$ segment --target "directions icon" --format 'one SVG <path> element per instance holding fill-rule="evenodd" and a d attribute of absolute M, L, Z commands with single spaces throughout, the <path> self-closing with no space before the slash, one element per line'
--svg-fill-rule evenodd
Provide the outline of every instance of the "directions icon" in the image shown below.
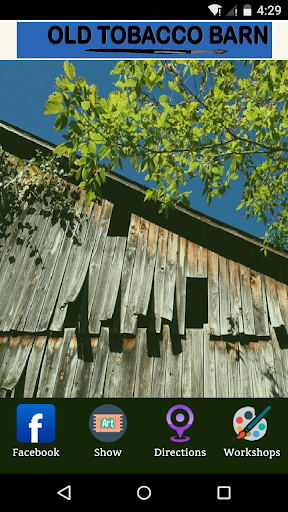
<path fill-rule="evenodd" d="M 188 429 L 192 424 L 194 420 L 194 415 L 190 408 L 184 405 L 176 405 L 169 409 L 168 414 L 167 412 L 166 420 L 168 424 L 171 428 L 177 432 L 177 436 L 170 437 L 171 440 L 175 442 L 183 442 L 187 441 L 191 438 L 187 436 L 183 436 L 184 431 Z M 173 420 L 173 413 L 178 410 L 180 410 L 176 416 Z M 181 411 L 185 412 L 187 417 L 185 419 L 185 415 Z"/>

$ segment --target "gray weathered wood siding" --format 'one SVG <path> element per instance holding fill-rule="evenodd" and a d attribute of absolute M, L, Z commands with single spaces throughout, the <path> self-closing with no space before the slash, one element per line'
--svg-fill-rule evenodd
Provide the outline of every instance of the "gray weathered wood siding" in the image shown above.
<path fill-rule="evenodd" d="M 33 209 L 26 207 L 1 242 L 0 263 L 0 397 L 18 392 L 27 397 L 253 397 L 287 396 L 288 296 L 287 285 L 204 247 L 132 213 L 127 236 L 110 236 L 109 228 L 113 213 L 113 204 L 105 199 L 84 207 L 84 197 L 82 192 L 76 206 L 73 228 L 41 214 L 41 205 L 36 205 Z M 196 329 L 189 326 L 189 316 L 200 297 L 195 296 L 187 303 L 187 279 L 203 279 L 207 290 L 207 322 Z M 78 303 L 74 325 L 68 325 L 69 307 Z"/>
<path fill-rule="evenodd" d="M 20 395 L 26 398 L 55 398 L 59 397 L 74 398 L 239 398 L 261 398 L 288 397 L 288 347 L 281 347 L 274 330 L 271 326 L 271 338 L 266 341 L 243 342 L 236 337 L 234 342 L 210 340 L 208 324 L 202 329 L 186 329 L 186 338 L 181 341 L 181 351 L 174 352 L 169 326 L 165 325 L 161 336 L 154 340 L 154 353 L 149 353 L 149 334 L 146 328 L 138 328 L 134 338 L 123 338 L 116 351 L 110 349 L 109 327 L 102 328 L 100 336 L 91 338 L 92 360 L 86 361 L 78 357 L 76 329 L 66 328 L 62 336 L 1 336 L 0 341 L 0 397 Z"/>
<path fill-rule="evenodd" d="M 23 217 L 20 230 L 14 229 L 2 249 L 0 258 L 0 332 L 18 332 L 39 333 L 47 331 L 58 332 L 63 331 L 69 304 L 76 301 L 87 279 L 87 321 L 87 331 L 92 335 L 100 335 L 102 323 L 116 316 L 117 298 L 120 302 L 119 321 L 119 333 L 135 335 L 139 316 L 149 317 L 149 330 L 160 333 L 163 320 L 171 322 L 177 318 L 177 331 L 183 337 L 185 332 L 186 298 L 187 278 L 207 278 L 208 312 L 208 322 L 210 334 L 219 336 L 243 334 L 249 336 L 270 337 L 270 325 L 274 328 L 288 327 L 287 288 L 285 284 L 217 254 L 160 227 L 132 213 L 127 237 L 109 237 L 109 226 L 114 206 L 106 200 L 91 205 L 85 215 L 76 219 L 73 233 L 68 234 L 60 221 L 55 224 L 37 210 Z M 83 210 L 83 196 L 78 203 L 79 211 Z M 27 239 L 27 225 L 31 237 Z"/>

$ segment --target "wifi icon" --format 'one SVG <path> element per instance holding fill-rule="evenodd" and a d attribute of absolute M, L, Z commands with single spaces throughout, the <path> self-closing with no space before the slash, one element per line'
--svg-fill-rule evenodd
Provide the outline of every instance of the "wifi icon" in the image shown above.
<path fill-rule="evenodd" d="M 222 6 L 218 4 L 212 4 L 208 6 L 209 10 L 212 12 L 214 16 L 219 15 L 221 15 L 221 12 Z"/>

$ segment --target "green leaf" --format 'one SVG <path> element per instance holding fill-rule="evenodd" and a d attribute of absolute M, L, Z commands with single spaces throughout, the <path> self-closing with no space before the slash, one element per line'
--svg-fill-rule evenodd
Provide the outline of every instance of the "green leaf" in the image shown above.
<path fill-rule="evenodd" d="M 64 106 L 60 103 L 57 101 L 52 100 L 48 100 L 45 106 L 44 111 L 44 115 L 55 114 L 57 114 L 63 111 L 64 110 Z"/>
<path fill-rule="evenodd" d="M 106 179 L 106 175 L 105 170 L 102 166 L 100 169 L 100 177 L 102 182 L 105 183 Z"/>
<path fill-rule="evenodd" d="M 82 135 L 81 134 L 81 129 L 79 125 L 76 121 L 72 120 L 71 120 L 69 124 L 69 129 L 70 131 L 78 136 Z"/>
<path fill-rule="evenodd" d="M 73 64 L 68 62 L 69 61 L 65 61 L 64 64 L 64 71 L 68 78 L 72 81 L 74 80 L 76 74 L 75 72 L 75 68 Z"/>
<path fill-rule="evenodd" d="M 88 146 L 88 153 L 94 155 L 95 155 L 96 151 L 96 146 L 94 142 L 90 140 Z"/>
<path fill-rule="evenodd" d="M 109 153 L 110 152 L 110 148 L 106 146 L 101 146 L 101 147 L 98 153 L 98 159 L 101 160 L 106 157 Z"/>
<path fill-rule="evenodd" d="M 125 86 L 128 87 L 135 87 L 137 83 L 137 81 L 133 79 L 129 79 L 125 81 Z"/>
<path fill-rule="evenodd" d="M 159 102 L 162 103 L 166 102 L 168 98 L 168 96 L 163 94 L 163 96 L 162 94 L 159 98 Z"/>
<path fill-rule="evenodd" d="M 236 210 L 238 210 L 242 209 L 243 205 L 244 207 L 245 201 L 243 201 L 237 206 Z"/>
<path fill-rule="evenodd" d="M 59 145 L 54 149 L 54 154 L 59 155 L 67 154 L 69 150 L 69 148 L 64 144 L 66 143 L 63 143 Z"/>
<path fill-rule="evenodd" d="M 90 109 L 91 103 L 90 105 L 90 101 L 85 100 L 81 102 L 81 107 L 84 108 L 82 109 L 86 111 Z"/>
<path fill-rule="evenodd" d="M 57 117 L 55 121 L 54 129 L 57 131 L 61 131 L 62 130 L 66 127 L 68 120 L 67 112 L 61 112 Z"/>
<path fill-rule="evenodd" d="M 85 205 L 88 206 L 89 206 L 91 202 L 92 202 L 95 197 L 95 192 L 90 189 L 86 191 L 85 200 Z"/>

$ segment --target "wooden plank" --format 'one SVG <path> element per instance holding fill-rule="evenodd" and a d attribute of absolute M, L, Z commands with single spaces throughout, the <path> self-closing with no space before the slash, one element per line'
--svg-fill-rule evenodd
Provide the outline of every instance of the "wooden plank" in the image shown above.
<path fill-rule="evenodd" d="M 167 352 L 170 348 L 169 343 L 170 343 L 170 339 L 166 333 L 166 330 L 170 328 L 166 325 L 163 325 L 163 334 L 162 338 L 159 342 L 159 357 L 154 357 L 153 372 L 153 376 L 151 394 L 151 398 L 164 398 L 165 396 L 166 369 L 167 367 L 166 363 L 167 359 Z"/>
<path fill-rule="evenodd" d="M 186 276 L 192 278 L 197 278 L 198 276 L 198 245 L 193 242 L 189 241 L 187 241 L 187 259 L 186 272 Z"/>
<path fill-rule="evenodd" d="M 79 294 L 85 279 L 94 250 L 97 245 L 99 238 L 99 232 L 103 232 L 106 239 L 113 207 L 113 205 L 107 201 L 104 200 L 99 222 L 99 207 L 97 203 L 93 206 L 91 216 L 88 216 L 82 228 L 79 242 L 70 253 L 56 306 L 50 329 L 53 331 L 60 331 L 63 327 L 68 308 L 68 304 L 74 302 Z M 91 281 L 88 285 L 91 286 Z"/>
<path fill-rule="evenodd" d="M 62 351 L 58 370 L 55 382 L 53 393 L 53 397 L 58 398 L 68 398 L 70 397 L 76 370 L 78 357 L 77 350 L 77 341 L 75 329 L 70 328 L 65 330 L 64 336 L 67 335 L 67 343 L 65 343 L 66 349 Z M 68 341 L 68 336 L 70 337 L 70 341 Z"/>
<path fill-rule="evenodd" d="M 182 387 L 181 396 L 184 398 L 193 398 L 192 389 L 192 374 L 193 372 L 192 367 L 194 362 L 192 359 L 192 329 L 188 328 L 186 331 L 185 343 L 183 343 L 183 352 L 182 361 L 183 365 L 182 372 Z M 197 362 L 199 368 L 201 368 L 201 364 L 199 364 L 199 359 Z"/>
<path fill-rule="evenodd" d="M 151 394 L 153 371 L 153 358 L 148 356 L 146 329 L 142 328 L 137 330 L 137 340 L 136 342 L 138 346 L 137 369 L 135 383 L 134 398 L 150 398 Z"/>
<path fill-rule="evenodd" d="M 272 326 L 276 328 L 280 327 L 284 325 L 284 323 L 281 312 L 278 296 L 277 292 L 276 281 L 268 276 L 264 276 L 267 302 L 270 321 Z"/>
<path fill-rule="evenodd" d="M 172 321 L 173 315 L 174 301 L 176 281 L 177 267 L 178 235 L 168 231 L 167 254 L 165 271 L 164 284 L 164 293 L 163 295 L 164 299 L 162 309 L 162 317 L 168 321 Z"/>
<path fill-rule="evenodd" d="M 102 203 L 102 208 L 100 213 L 100 207 L 97 201 L 94 205 L 88 224 L 83 244 L 80 247 L 80 252 L 79 256 L 80 263 L 77 262 L 77 269 L 73 265 L 74 275 L 74 279 L 72 282 L 72 286 L 69 290 L 66 302 L 74 302 L 78 295 L 84 282 L 88 269 L 93 256 L 98 247 L 99 239 L 104 238 L 105 242 L 108 231 L 114 204 L 104 200 Z"/>
<path fill-rule="evenodd" d="M 24 251 L 23 243 L 21 246 L 21 241 L 23 241 L 23 232 L 25 228 L 24 226 L 27 226 L 27 232 L 34 214 L 28 212 L 32 210 L 26 202 L 23 206 L 23 209 L 19 217 L 16 218 L 13 224 L 10 228 L 10 232 L 5 244 L 1 251 L 0 266 L 0 292 L 1 290 L 0 299 L 3 295 L 3 291 L 6 287 L 5 280 L 9 278 L 10 269 L 14 267 L 15 260 L 18 259 L 21 248 L 22 247 Z"/>
<path fill-rule="evenodd" d="M 19 255 L 22 248 L 25 253 L 25 246 L 23 242 L 28 235 L 32 233 L 39 219 L 40 210 L 40 206 L 39 204 L 32 208 L 26 203 L 23 204 L 23 209 L 19 217 L 15 218 L 12 226 L 9 226 L 10 230 L 10 233 L 6 233 L 8 237 L 4 246 L 1 251 L 0 268 L 1 269 L 0 276 L 0 289 L 5 287 L 4 281 L 7 273 Z"/>
<path fill-rule="evenodd" d="M 105 302 L 106 296 L 106 292 L 108 285 L 112 266 L 113 262 L 113 258 L 117 242 L 117 237 L 107 237 L 103 252 L 103 257 L 100 266 L 97 282 L 97 284 L 94 296 L 89 317 L 89 332 L 96 334 L 100 333 L 101 321 L 104 317 Z"/>
<path fill-rule="evenodd" d="M 275 363 L 274 358 L 273 347 L 271 341 L 259 341 L 260 346 L 259 351 L 259 360 L 260 368 L 261 372 L 264 377 L 264 396 L 268 398 L 275 398 L 275 381 L 274 377 L 275 371 Z"/>
<path fill-rule="evenodd" d="M 117 393 L 117 397 L 126 398 L 133 398 L 134 394 L 135 381 L 136 377 L 137 365 L 137 358 L 138 348 L 136 338 L 123 338 L 123 350 L 122 355 L 120 372 Z"/>
<path fill-rule="evenodd" d="M 203 398 L 204 396 L 204 342 L 204 334 L 203 329 L 186 329 L 186 338 L 182 345 L 183 347 L 183 353 L 182 357 L 183 361 L 182 378 L 182 398 Z"/>
<path fill-rule="evenodd" d="M 112 267 L 109 276 L 106 292 L 105 303 L 105 307 L 103 313 L 103 320 L 111 319 L 114 313 L 115 308 L 119 289 L 124 258 L 127 239 L 123 237 L 117 237 L 115 251 L 113 256 Z"/>
<path fill-rule="evenodd" d="M 218 281 L 219 277 L 218 254 L 208 250 L 207 258 L 208 272 L 208 321 L 210 333 L 219 337 L 221 333 L 220 324 L 220 308 L 219 285 Z"/>
<path fill-rule="evenodd" d="M 44 355 L 40 374 L 38 387 L 36 397 L 39 398 L 49 398 L 53 397 L 53 393 L 55 384 L 58 374 L 62 351 L 66 351 L 71 339 L 70 329 L 65 329 L 64 336 L 62 337 L 50 337 L 47 342 Z"/>
<path fill-rule="evenodd" d="M 39 270 L 31 281 L 31 285 L 33 285 L 29 306 L 26 317 L 22 319 L 22 322 L 18 324 L 18 328 L 30 332 L 37 332 L 38 330 L 37 326 L 39 317 L 44 304 L 48 289 L 53 278 L 53 274 L 56 268 L 57 261 L 59 265 L 58 257 L 68 233 L 69 227 L 67 226 L 63 228 L 60 221 L 53 226 L 50 227 L 47 239 L 47 249 L 43 260 L 43 264 L 39 265 Z M 50 315 L 45 324 L 48 326 Z"/>
<path fill-rule="evenodd" d="M 227 358 L 228 356 L 226 346 L 226 341 L 215 341 L 215 364 L 216 398 L 228 398 L 229 394 L 229 385 L 227 367 Z"/>
<path fill-rule="evenodd" d="M 11 390 L 16 387 L 17 384 L 27 363 L 34 341 L 35 337 L 30 335 L 22 335 L 19 346 L 8 372 L 5 378 L 2 382 L 1 387 L 7 390 Z"/>
<path fill-rule="evenodd" d="M 192 333 L 191 342 L 191 349 L 192 371 L 192 393 L 191 397 L 200 398 L 204 398 L 204 337 L 204 333 L 203 329 L 191 329 L 191 335 Z M 183 350 L 185 345 L 187 340 L 184 340 L 183 345 Z M 188 328 L 186 332 L 188 335 Z"/>
<path fill-rule="evenodd" d="M 5 357 L 6 352 L 9 350 L 9 335 L 1 335 L 0 338 L 0 398 L 5 398 L 7 393 L 6 389 L 1 388 L 1 381 L 5 379 L 4 370 L 7 361 Z"/>
<path fill-rule="evenodd" d="M 288 299 L 287 286 L 285 283 L 281 283 L 276 281 L 277 294 L 279 302 L 281 314 L 286 330 L 287 334 L 288 332 Z"/>
<path fill-rule="evenodd" d="M 271 391 L 274 398 L 288 398 L 288 380 L 287 367 L 285 359 L 285 353 L 280 347 L 274 328 L 270 326 L 271 345 L 273 350 L 274 360 L 274 364 L 272 368 L 270 374 L 272 378 L 271 381 L 272 389 Z"/>
<path fill-rule="evenodd" d="M 1 334 L 0 337 L 0 367 L 1 369 L 2 362 L 4 359 L 6 350 L 9 345 L 9 335 L 6 334 L 6 335 Z"/>
<path fill-rule="evenodd" d="M 104 398 L 118 398 L 118 388 L 121 370 L 122 355 L 122 351 L 118 350 L 120 351 L 114 352 L 110 352 L 108 356 L 108 360 L 107 364 L 105 381 L 104 388 Z"/>
<path fill-rule="evenodd" d="M 46 345 L 47 340 L 47 336 L 45 335 L 43 336 L 37 336 L 33 344 L 28 361 L 25 379 L 23 395 L 24 398 L 33 398 L 36 391 L 37 382 Z"/>
<path fill-rule="evenodd" d="M 204 371 L 204 398 L 216 398 L 216 389 L 215 350 L 215 341 L 210 341 L 210 325 L 206 323 L 203 327 L 203 353 L 204 363 L 203 367 Z M 208 254 L 208 265 L 209 263 L 209 252 Z"/>
<path fill-rule="evenodd" d="M 163 328 L 163 335 L 168 337 L 166 360 L 165 390 L 165 398 L 180 398 L 182 391 L 182 363 L 183 353 L 173 354 L 172 345 L 169 327 L 165 325 Z"/>
<path fill-rule="evenodd" d="M 92 360 L 88 361 L 78 358 L 77 363 L 75 374 L 70 397 L 73 398 L 88 398 L 91 384 L 92 373 L 94 368 L 94 363 L 95 355 L 99 341 L 99 337 L 91 337 L 91 344 Z"/>
<path fill-rule="evenodd" d="M 229 277 L 230 299 L 231 322 L 232 326 L 232 335 L 236 335 L 244 332 L 244 326 L 243 322 L 242 309 L 241 288 L 240 283 L 239 264 L 231 260 L 228 260 L 229 270 Z"/>
<path fill-rule="evenodd" d="M 43 232 L 48 221 L 46 217 L 45 220 L 37 211 L 31 219 L 31 225 L 30 229 L 31 235 L 23 239 L 19 235 L 19 242 L 21 239 L 20 249 L 16 256 L 15 261 L 12 262 L 7 273 L 7 278 L 3 284 L 5 290 L 3 294 L 0 298 L 0 309 L 1 313 L 0 324 L 0 329 L 3 331 L 9 331 L 14 328 L 13 323 L 13 317 L 25 290 L 26 276 L 31 267 L 34 253 L 38 248 L 41 243 Z"/>
<path fill-rule="evenodd" d="M 124 332 L 130 334 L 136 334 L 138 315 L 138 305 L 139 297 L 145 274 L 145 258 L 148 242 L 149 222 L 142 218 L 140 220 L 138 239 L 130 286 L 125 318 L 124 328 Z"/>
<path fill-rule="evenodd" d="M 261 342 L 249 342 L 249 350 L 247 350 L 247 358 L 249 361 L 250 373 L 250 377 L 251 383 L 253 390 L 253 398 L 266 398 L 266 391 L 265 374 L 263 373 L 260 361 L 261 353 Z"/>
<path fill-rule="evenodd" d="M 145 255 L 144 272 L 142 273 L 141 286 L 140 286 L 138 299 L 136 313 L 146 316 L 147 314 L 150 299 L 152 287 L 154 272 L 156 259 L 158 236 L 159 230 L 159 226 L 149 222 L 149 228 L 147 246 Z"/>
<path fill-rule="evenodd" d="M 125 333 L 128 326 L 126 326 L 126 317 L 129 300 L 130 290 L 133 272 L 134 263 L 136 255 L 137 245 L 139 233 L 140 222 L 140 218 L 132 213 L 129 229 L 127 243 L 123 265 L 121 277 L 121 301 L 120 332 Z"/>
<path fill-rule="evenodd" d="M 250 360 L 249 347 L 249 343 L 246 344 L 241 342 L 239 344 L 239 363 L 240 377 L 241 393 L 241 397 L 246 398 L 254 398 L 252 382 L 250 372 Z"/>
<path fill-rule="evenodd" d="M 30 262 L 25 268 L 25 276 L 22 276 L 21 287 L 21 293 L 19 293 L 18 305 L 15 309 L 13 316 L 12 323 L 13 328 L 18 331 L 29 330 L 26 321 L 32 306 L 39 297 L 35 297 L 35 293 L 39 280 L 42 281 L 41 277 L 47 266 L 46 257 L 49 252 L 51 245 L 57 236 L 59 228 L 58 224 L 53 226 L 51 219 L 49 218 L 48 222 L 46 219 L 41 228 L 42 232 L 42 236 L 36 251 L 35 252 L 35 256 L 30 258 Z"/>
<path fill-rule="evenodd" d="M 253 307 L 254 320 L 255 328 L 255 332 L 256 336 L 269 336 L 269 332 L 268 315 L 266 299 L 265 292 L 265 286 L 261 274 L 250 269 L 251 277 L 251 287 Z"/>
<path fill-rule="evenodd" d="M 198 246 L 198 252 L 197 259 L 198 263 L 197 272 L 197 277 L 200 278 L 207 278 L 208 274 L 208 268 L 207 263 L 208 253 L 207 249 L 199 245 Z"/>
<path fill-rule="evenodd" d="M 103 261 L 105 265 L 110 263 L 109 257 L 106 258 L 105 249 L 112 210 L 108 203 L 103 204 L 103 205 L 95 240 L 89 267 L 88 300 L 88 308 L 89 332 L 98 334 L 100 332 L 98 326 L 96 326 L 97 318 L 93 324 L 93 315 L 91 319 L 92 310 L 97 309 L 99 305 L 98 291 L 96 292 L 102 265 Z M 113 237 L 109 237 L 109 244 L 114 242 Z M 101 281 L 102 292 L 104 291 Z M 103 299 L 101 296 L 101 303 Z"/>
<path fill-rule="evenodd" d="M 83 271 L 84 267 L 89 264 L 95 234 L 98 232 L 96 228 L 100 213 L 102 209 L 100 205 L 91 203 L 89 210 L 79 223 L 78 230 L 75 236 L 75 240 L 71 248 L 62 279 L 61 285 L 55 307 L 53 317 L 51 321 L 50 331 L 60 332 L 63 328 L 69 302 L 73 302 L 77 297 L 81 289 L 85 275 Z M 94 236 L 91 234 L 91 224 L 94 228 Z M 90 232 L 90 236 L 88 238 L 88 232 Z M 92 211 L 94 214 L 92 217 Z"/>
<path fill-rule="evenodd" d="M 229 268 L 227 259 L 219 255 L 219 290 L 220 312 L 220 329 L 221 335 L 225 335 L 232 334 L 233 330 L 233 322 L 231 314 L 230 303 L 229 273 Z"/>
<path fill-rule="evenodd" d="M 239 360 L 239 342 L 235 340 L 235 342 L 226 342 L 227 358 L 227 369 L 228 391 L 228 398 L 237 398 L 241 397 L 240 375 Z"/>
<path fill-rule="evenodd" d="M 253 305 L 251 285 L 251 280 L 250 269 L 242 265 L 239 266 L 240 276 L 241 293 L 242 305 L 242 313 L 243 317 L 244 333 L 247 335 L 255 335 L 255 328 L 253 312 Z"/>
<path fill-rule="evenodd" d="M 165 278 L 167 258 L 168 236 L 168 231 L 165 229 L 160 227 L 159 231 L 158 240 L 157 253 L 155 266 L 154 283 L 154 303 L 155 325 L 155 329 L 156 333 L 160 333 L 161 329 L 163 313 L 164 301 L 164 294 Z"/>
<path fill-rule="evenodd" d="M 22 337 L 19 335 L 17 336 L 10 336 L 9 341 L 6 347 L 5 353 L 0 367 L 0 388 L 1 388 L 6 379 L 9 374 L 11 368 L 12 368 L 17 357 L 17 352 L 22 353 L 21 341 Z"/>
<path fill-rule="evenodd" d="M 27 319 L 31 330 L 39 332 L 46 331 L 52 319 L 52 314 L 55 308 L 59 292 L 61 288 L 66 267 L 71 252 L 73 252 L 78 241 L 81 228 L 81 219 L 84 215 L 84 201 L 85 195 L 84 191 L 80 191 L 80 200 L 76 203 L 74 225 L 72 229 L 65 232 L 63 240 L 61 240 L 60 249 L 57 255 L 54 267 L 51 268 L 50 279 L 44 282 L 43 297 L 42 301 L 39 305 L 38 316 L 36 312 Z"/>
<path fill-rule="evenodd" d="M 94 360 L 93 371 L 91 377 L 89 392 L 89 398 L 103 398 L 105 380 L 109 350 L 109 328 L 104 328 L 102 327 L 100 336 L 94 356 Z"/>
<path fill-rule="evenodd" d="M 178 253 L 177 257 L 178 261 L 176 277 L 176 303 L 177 311 L 178 327 L 178 331 L 180 335 L 184 335 L 185 331 L 185 323 L 186 301 L 186 278 L 187 244 L 187 240 L 182 237 L 178 237 Z"/>

